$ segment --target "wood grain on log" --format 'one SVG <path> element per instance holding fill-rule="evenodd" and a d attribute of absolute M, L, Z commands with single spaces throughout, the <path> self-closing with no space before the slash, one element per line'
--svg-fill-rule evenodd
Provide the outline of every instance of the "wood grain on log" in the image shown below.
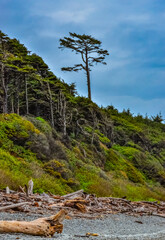
<path fill-rule="evenodd" d="M 61 233 L 63 229 L 63 225 L 62 222 L 65 218 L 66 212 L 63 210 L 62 210 L 55 215 L 45 218 L 40 218 L 30 222 L 22 221 L 0 221 L 0 233 L 22 233 L 31 235 L 46 236 L 46 237 L 53 236 L 55 232 L 60 233 Z"/>

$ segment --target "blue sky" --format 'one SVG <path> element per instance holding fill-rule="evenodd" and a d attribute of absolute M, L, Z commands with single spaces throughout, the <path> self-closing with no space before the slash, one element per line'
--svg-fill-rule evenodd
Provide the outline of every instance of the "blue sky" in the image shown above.
<path fill-rule="evenodd" d="M 56 75 L 69 83 L 75 82 L 80 95 L 87 96 L 86 76 L 83 72 L 75 73 L 61 72 L 61 67 L 70 66 L 80 61 L 80 57 L 68 50 L 61 51 L 59 48 L 59 38 L 67 37 L 69 32 L 75 32 L 81 34 L 88 34 L 102 41 L 102 47 L 108 50 L 110 54 L 106 59 L 107 65 L 98 65 L 93 68 L 91 74 L 92 95 L 93 101 L 100 105 L 106 106 L 112 104 L 121 111 L 128 108 L 136 115 L 138 113 L 151 115 L 155 115 L 161 111 L 165 119 L 165 13 L 165 0 L 71 0 L 0 0 L 0 29 L 11 37 L 15 37 L 27 46 L 29 50 L 36 53 L 42 57 Z"/>

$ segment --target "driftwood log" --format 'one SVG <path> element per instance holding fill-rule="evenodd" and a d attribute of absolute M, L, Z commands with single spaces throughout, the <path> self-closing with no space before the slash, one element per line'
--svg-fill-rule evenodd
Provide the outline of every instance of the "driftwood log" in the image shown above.
<path fill-rule="evenodd" d="M 66 195 L 61 196 L 66 199 L 66 198 L 73 199 L 79 197 L 81 197 L 83 195 L 84 191 L 82 188 L 81 190 L 75 191 L 77 192 L 70 193 Z"/>
<path fill-rule="evenodd" d="M 80 211 L 85 213 L 87 211 L 85 205 L 86 205 L 90 202 L 89 201 L 82 199 L 75 199 L 73 200 L 67 200 L 64 202 L 64 206 L 79 209 L 77 210 L 81 210 Z"/>
<path fill-rule="evenodd" d="M 54 233 L 61 233 L 63 229 L 63 226 L 62 221 L 65 219 L 66 213 L 64 210 L 62 210 L 55 215 L 45 218 L 40 218 L 30 222 L 22 221 L 0 221 L 0 233 L 23 233 L 25 234 L 42 236 L 50 237 L 54 235 Z"/>
<path fill-rule="evenodd" d="M 34 184 L 32 178 L 28 183 L 28 195 L 29 195 L 33 194 L 33 186 Z"/>
<path fill-rule="evenodd" d="M 4 211 L 5 210 L 17 208 L 21 206 L 31 204 L 28 202 L 21 202 L 23 203 L 19 203 L 6 206 L 2 207 L 0 207 L 0 211 Z"/>

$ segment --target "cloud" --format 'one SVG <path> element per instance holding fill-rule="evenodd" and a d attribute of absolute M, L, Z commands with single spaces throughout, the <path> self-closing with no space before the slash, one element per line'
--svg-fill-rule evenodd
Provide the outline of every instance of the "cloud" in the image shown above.
<path fill-rule="evenodd" d="M 46 1 L 43 5 L 43 1 L 41 5 L 37 3 L 31 10 L 31 14 L 40 16 L 40 17 L 49 19 L 54 22 L 57 22 L 61 24 L 70 24 L 68 23 L 80 24 L 86 22 L 88 18 L 95 10 L 95 6 L 89 3 L 87 4 L 79 3 L 79 4 L 73 1 L 68 2 L 64 0 L 62 5 L 59 1 L 59 3 L 53 3 L 49 0 L 47 1 L 51 3 L 49 5 Z"/>
<path fill-rule="evenodd" d="M 122 21 L 124 21 L 128 23 L 128 22 L 132 24 L 149 24 L 151 22 L 151 18 L 150 14 L 128 14 L 130 15 L 126 15 L 121 18 Z"/>
<path fill-rule="evenodd" d="M 77 24 L 82 23 L 86 21 L 88 17 L 94 10 L 93 8 L 89 8 L 80 10 L 82 9 L 71 10 L 73 9 L 68 10 L 64 10 L 56 11 L 46 14 L 43 15 L 50 18 L 52 18 L 51 19 L 59 22 L 64 24 L 67 23 L 75 23 Z"/>
<path fill-rule="evenodd" d="M 61 33 L 58 32 L 53 29 L 52 28 L 52 32 L 50 29 L 44 29 L 46 28 L 42 29 L 41 29 L 37 31 L 38 35 L 41 37 L 51 38 L 56 39 L 54 38 L 58 39 L 61 38 Z"/>

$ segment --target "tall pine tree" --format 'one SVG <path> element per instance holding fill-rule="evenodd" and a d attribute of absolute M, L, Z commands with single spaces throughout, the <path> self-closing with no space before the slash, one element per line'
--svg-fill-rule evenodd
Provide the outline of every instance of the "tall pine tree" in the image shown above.
<path fill-rule="evenodd" d="M 89 35 L 84 35 L 86 34 L 81 35 L 74 33 L 69 33 L 71 37 L 65 37 L 62 39 L 60 39 L 60 49 L 68 48 L 75 52 L 76 54 L 80 54 L 82 59 L 82 63 L 75 64 L 73 67 L 64 67 L 60 70 L 65 71 L 74 71 L 76 72 L 80 70 L 84 70 L 86 73 L 87 79 L 88 93 L 88 97 L 91 101 L 91 86 L 90 75 L 91 67 L 98 63 L 107 64 L 104 60 L 107 55 L 109 55 L 108 51 L 101 48 L 101 41 L 98 40 L 94 38 Z"/>

